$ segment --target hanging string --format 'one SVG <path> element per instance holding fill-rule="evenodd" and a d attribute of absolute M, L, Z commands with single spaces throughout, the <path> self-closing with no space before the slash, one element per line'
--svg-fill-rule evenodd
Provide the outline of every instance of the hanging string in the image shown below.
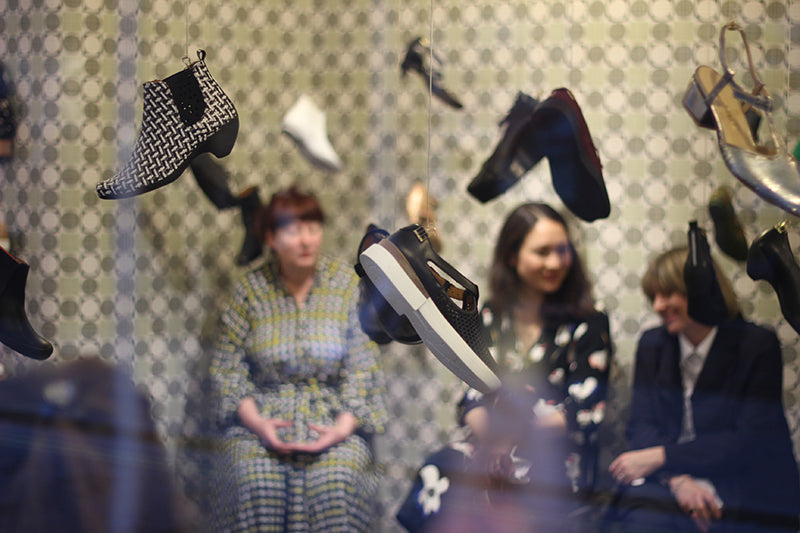
<path fill-rule="evenodd" d="M 425 219 L 426 229 L 432 229 L 431 218 L 431 195 L 430 191 L 431 173 L 431 146 L 432 124 L 432 106 L 433 94 L 432 89 L 433 83 L 434 67 L 433 14 L 434 7 L 433 0 L 430 0 L 429 5 L 429 71 L 428 75 L 429 87 L 427 135 L 426 174 L 426 184 L 425 188 L 426 192 L 425 198 L 426 202 L 426 214 Z"/>
<path fill-rule="evenodd" d="M 185 3 L 185 44 L 184 49 L 185 47 L 185 52 L 184 56 L 188 58 L 189 56 L 189 9 L 188 0 Z"/>

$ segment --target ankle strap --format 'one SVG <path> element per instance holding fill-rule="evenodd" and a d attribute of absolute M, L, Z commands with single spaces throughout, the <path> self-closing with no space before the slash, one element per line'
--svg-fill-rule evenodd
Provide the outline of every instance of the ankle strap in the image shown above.
<path fill-rule="evenodd" d="M 752 105 L 757 108 L 767 111 L 772 111 L 772 102 L 765 85 L 760 79 L 755 68 L 750 48 L 743 28 L 736 21 L 731 21 L 723 26 L 720 32 L 719 43 L 719 55 L 721 64 L 724 72 L 723 79 L 728 79 L 732 86 L 737 98 Z M 749 73 L 754 83 L 754 88 L 749 94 L 733 80 L 734 71 L 728 66 L 726 56 L 725 35 L 727 31 L 738 31 L 742 39 L 747 57 Z"/>

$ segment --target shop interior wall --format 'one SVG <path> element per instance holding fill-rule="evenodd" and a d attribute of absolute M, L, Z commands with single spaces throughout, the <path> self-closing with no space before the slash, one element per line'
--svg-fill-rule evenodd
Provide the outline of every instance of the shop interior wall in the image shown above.
<path fill-rule="evenodd" d="M 800 449 L 800 363 L 797 334 L 782 318 L 774 290 L 749 278 L 743 265 L 725 257 L 715 245 L 707 203 L 716 186 L 729 185 L 749 241 L 786 217 L 782 211 L 762 201 L 728 172 L 721 159 L 714 132 L 697 128 L 679 104 L 695 67 L 708 64 L 719 71 L 718 32 L 723 23 L 735 19 L 745 26 L 758 72 L 774 98 L 776 135 L 791 149 L 800 137 L 798 2 L 739 2 L 643 0 L 589 1 L 256 0 L 219 2 L 176 0 L 6 0 L 0 23 L 0 57 L 13 81 L 19 122 L 14 159 L 1 163 L 0 211 L 11 236 L 11 251 L 30 264 L 26 305 L 32 324 L 56 346 L 52 363 L 95 354 L 128 366 L 154 401 L 153 416 L 176 462 L 176 478 L 198 502 L 205 498 L 203 475 L 210 459 L 205 370 L 216 318 L 232 282 L 245 271 L 234 263 L 245 233 L 237 210 L 217 210 L 202 194 L 189 172 L 170 185 L 130 200 L 99 201 L 93 187 L 123 164 L 132 151 L 141 118 L 141 83 L 176 73 L 198 48 L 206 49 L 209 70 L 238 107 L 241 133 L 231 154 L 223 160 L 234 193 L 256 185 L 264 201 L 276 189 L 295 182 L 318 193 L 329 215 L 325 251 L 352 262 L 365 226 L 372 221 L 392 231 L 406 224 L 405 195 L 418 179 L 436 201 L 444 258 L 480 285 L 484 280 L 494 237 L 505 214 L 521 201 L 543 199 L 562 209 L 545 160 L 500 199 L 481 205 L 465 189 L 500 137 L 499 125 L 519 91 L 544 99 L 555 87 L 569 87 L 581 105 L 601 158 L 612 208 L 609 218 L 589 224 L 573 218 L 573 228 L 595 282 L 598 302 L 609 312 L 617 352 L 604 458 L 619 450 L 637 334 L 657 321 L 637 287 L 648 258 L 671 245 L 685 243 L 689 219 L 706 228 L 715 256 L 733 280 L 747 318 L 776 328 L 785 350 L 784 397 L 796 447 Z M 455 404 L 464 387 L 424 348 L 390 344 L 381 351 L 389 381 L 392 422 L 377 447 L 387 475 L 381 494 L 384 531 L 396 530 L 392 515 L 423 456 L 453 437 Z M 281 131 L 281 117 L 303 92 L 326 112 L 328 136 L 345 165 L 335 174 L 312 166 Z M 409 40 L 427 36 L 443 63 L 444 84 L 464 102 L 458 111 L 428 98 L 426 84 L 414 72 L 403 78 L 399 65 Z M 1 347 L 0 360 L 10 376 L 38 364 Z M 731 33 L 731 62 L 749 87 L 740 41 Z M 789 240 L 796 246 L 799 232 L 792 228 Z"/>

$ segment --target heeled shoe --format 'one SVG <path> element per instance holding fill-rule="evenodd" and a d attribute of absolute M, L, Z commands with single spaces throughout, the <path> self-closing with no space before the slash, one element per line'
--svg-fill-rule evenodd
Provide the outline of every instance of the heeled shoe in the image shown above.
<path fill-rule="evenodd" d="M 704 231 L 698 226 L 697 221 L 690 221 L 688 233 L 689 252 L 684 267 L 684 280 L 686 285 L 689 316 L 696 321 L 710 326 L 717 325 L 727 317 L 727 307 L 716 274 L 708 243 Z"/>
<path fill-rule="evenodd" d="M 467 187 L 467 191 L 478 200 L 485 203 L 504 193 L 517 182 L 543 158 L 542 152 L 533 153 L 523 150 L 519 150 L 519 145 L 521 134 L 533 117 L 538 101 L 532 97 L 520 91 L 511 109 L 498 125 L 505 128 L 501 138 L 490 157 L 484 162 L 480 171 Z"/>
<path fill-rule="evenodd" d="M 456 109 L 463 109 L 463 104 L 453 95 L 441 85 L 443 76 L 441 70 L 436 67 L 441 67 L 442 62 L 432 51 L 426 40 L 421 37 L 418 37 L 410 42 L 403 60 L 401 64 L 401 69 L 404 77 L 409 70 L 417 71 L 422 77 L 425 82 L 425 87 L 431 89 L 432 94 L 448 105 Z"/>
<path fill-rule="evenodd" d="M 755 73 L 749 48 L 743 29 L 737 23 L 729 23 L 723 26 L 720 35 L 720 59 L 725 74 L 721 75 L 708 66 L 700 66 L 696 70 L 683 99 L 683 106 L 699 126 L 706 128 L 712 118 L 717 134 L 720 151 L 727 167 L 733 175 L 764 200 L 790 213 L 800 215 L 800 165 L 786 150 L 783 141 L 776 133 L 771 116 L 772 100 L 763 84 Z M 740 31 L 747 55 L 751 73 L 759 90 L 757 96 L 746 92 L 734 79 L 734 72 L 728 67 L 725 54 L 725 32 L 730 31 Z M 770 129 L 773 147 L 757 143 L 754 139 L 742 108 L 742 103 L 751 105 L 765 116 Z"/>
<path fill-rule="evenodd" d="M 418 225 L 410 225 L 368 247 L 358 257 L 367 276 L 399 315 L 406 316 L 426 346 L 450 371 L 472 387 L 485 393 L 495 390 L 501 385 L 495 371 L 497 366 L 488 349 L 488 336 L 483 326 L 478 307 L 478 287 L 441 258 L 432 248 L 425 229 Z M 434 266 L 460 286 L 453 284 L 435 270 Z M 454 300 L 461 301 L 461 306 L 457 305 Z"/>
<path fill-rule="evenodd" d="M 747 258 L 746 269 L 748 276 L 755 281 L 762 280 L 767 281 L 773 288 L 778 297 L 781 311 L 784 317 L 796 332 L 800 334 L 800 268 L 792 252 L 785 223 L 781 223 L 767 230 L 754 240 L 749 249 Z"/>
<path fill-rule="evenodd" d="M 214 204 L 217 209 L 222 210 L 237 206 L 242 202 L 232 193 L 228 185 L 230 176 L 226 169 L 208 154 L 200 154 L 191 161 L 189 166 L 198 185 L 209 200 Z"/>
<path fill-rule="evenodd" d="M 28 264 L 12 256 L 4 249 L 0 248 L 0 342 L 23 355 L 36 360 L 45 360 L 53 353 L 53 345 L 37 333 L 31 325 L 25 311 L 25 290 L 29 268 Z"/>
<path fill-rule="evenodd" d="M 354 268 L 360 279 L 359 286 L 359 318 L 362 329 L 372 341 L 382 345 L 395 341 L 409 345 L 418 344 L 422 341 L 407 318 L 397 313 L 373 284 L 360 262 L 360 254 L 369 247 L 383 239 L 389 237 L 389 233 L 374 224 L 369 224 L 366 231 L 359 244 Z"/>
<path fill-rule="evenodd" d="M 715 241 L 719 247 L 726 255 L 738 261 L 747 261 L 748 245 L 743 228 L 734 210 L 732 203 L 732 190 L 726 186 L 720 186 L 713 192 L 709 201 L 708 210 L 714 225 L 714 233 Z"/>
<path fill-rule="evenodd" d="M 240 206 L 242 223 L 245 229 L 245 237 L 240 251 L 236 258 L 236 264 L 240 266 L 246 265 L 253 261 L 262 255 L 263 249 L 264 236 L 257 224 L 257 215 L 262 206 L 257 187 L 253 186 L 246 189 L 237 196 L 236 203 Z"/>
<path fill-rule="evenodd" d="M 339 171 L 342 167 L 342 162 L 328 139 L 325 113 L 315 105 L 311 98 L 303 93 L 284 116 L 282 123 L 282 131 L 288 135 L 296 144 L 304 156 L 313 164 L 329 171 Z"/>
<path fill-rule="evenodd" d="M 201 153 L 210 152 L 221 158 L 230 153 L 238 135 L 239 122 L 237 112 L 232 102 L 210 74 L 205 63 L 206 51 L 198 50 L 198 60 L 190 64 L 183 70 L 163 80 L 147 82 L 143 86 L 143 115 L 141 129 L 130 159 L 118 174 L 96 185 L 97 195 L 102 199 L 120 199 L 139 195 L 171 183 L 181 175 L 194 157 Z"/>

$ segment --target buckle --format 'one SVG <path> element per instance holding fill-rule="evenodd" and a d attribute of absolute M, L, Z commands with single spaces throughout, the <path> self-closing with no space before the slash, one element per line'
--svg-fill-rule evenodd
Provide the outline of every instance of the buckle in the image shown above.
<path fill-rule="evenodd" d="M 413 234 L 417 237 L 420 242 L 425 242 L 428 238 L 427 232 L 426 231 L 422 226 L 418 225 L 413 229 Z"/>

